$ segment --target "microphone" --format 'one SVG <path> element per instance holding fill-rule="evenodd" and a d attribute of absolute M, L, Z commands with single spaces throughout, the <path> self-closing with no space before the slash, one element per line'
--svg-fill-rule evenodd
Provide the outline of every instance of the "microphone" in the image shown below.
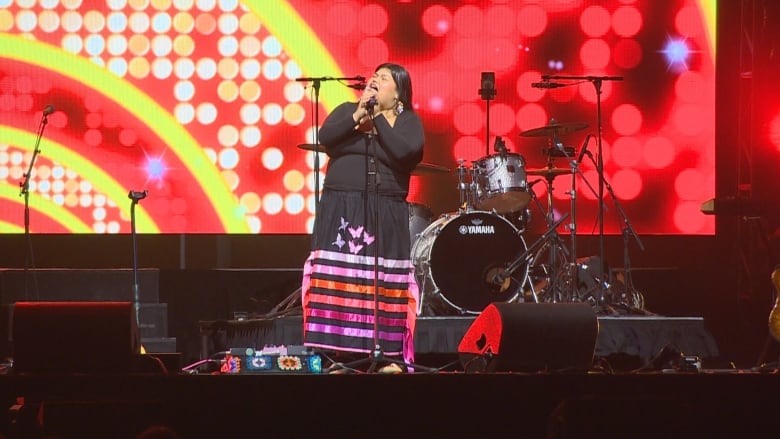
<path fill-rule="evenodd" d="M 504 158 L 505 157 L 507 153 L 507 149 L 505 143 L 501 137 L 497 136 L 495 140 L 494 146 L 494 150 L 495 152 L 499 152 L 502 158 Z"/>
<path fill-rule="evenodd" d="M 544 82 L 540 82 L 532 83 L 531 86 L 535 88 L 550 89 L 565 87 L 567 84 L 548 82 L 550 81 L 542 81 Z"/>
<path fill-rule="evenodd" d="M 364 90 L 366 87 L 366 83 L 362 82 L 360 83 L 353 84 L 349 84 L 346 86 L 357 90 Z"/>
<path fill-rule="evenodd" d="M 299 77 L 294 80 L 300 82 L 328 81 L 334 81 L 332 80 L 343 81 L 354 81 L 363 82 L 367 79 L 363 76 L 360 75 L 352 77 L 332 77 L 328 76 L 320 77 Z"/>
<path fill-rule="evenodd" d="M 373 113 L 375 105 L 377 104 L 377 100 L 376 97 L 370 97 L 366 104 L 366 107 L 369 113 Z"/>
<path fill-rule="evenodd" d="M 588 143 L 591 137 L 590 133 L 589 135 L 587 135 L 584 143 L 583 146 L 580 151 L 579 155 L 577 159 L 577 164 L 580 164 L 584 158 L 585 154 L 588 153 L 587 149 Z"/>
<path fill-rule="evenodd" d="M 47 105 L 44 110 L 43 112 L 43 116 L 47 116 L 51 114 L 55 111 L 55 109 L 53 105 Z"/>

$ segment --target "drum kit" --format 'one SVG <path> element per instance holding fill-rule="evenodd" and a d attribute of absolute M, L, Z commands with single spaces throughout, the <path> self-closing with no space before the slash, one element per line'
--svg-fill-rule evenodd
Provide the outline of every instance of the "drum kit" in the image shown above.
<path fill-rule="evenodd" d="M 594 304 L 603 300 L 599 291 L 608 286 L 599 280 L 592 266 L 599 263 L 598 257 L 570 263 L 572 252 L 566 245 L 557 230 L 569 213 L 556 219 L 552 196 L 554 179 L 577 173 L 574 148 L 562 147 L 561 136 L 587 128 L 585 123 L 560 123 L 552 119 L 548 125 L 522 132 L 522 137 L 546 137 L 550 146 L 544 151 L 549 158 L 546 167 L 528 170 L 524 155 L 508 151 L 501 137 L 497 137 L 493 153 L 473 161 L 468 169 L 465 160 L 459 160 L 457 169 L 459 198 L 459 210 L 443 214 L 434 220 L 430 208 L 417 204 L 410 204 L 411 257 L 415 268 L 415 278 L 421 293 L 417 311 L 419 315 L 476 315 L 492 302 L 590 302 Z M 524 237 L 534 205 L 544 213 L 547 231 L 529 246 Z M 547 187 L 546 207 L 535 195 L 531 186 L 543 182 Z M 554 167 L 555 158 L 570 158 L 572 167 Z M 573 217 L 567 228 L 574 232 Z M 571 191 L 572 213 L 575 195 Z M 448 172 L 437 167 L 433 172 Z M 528 177 L 540 177 L 529 183 Z"/>

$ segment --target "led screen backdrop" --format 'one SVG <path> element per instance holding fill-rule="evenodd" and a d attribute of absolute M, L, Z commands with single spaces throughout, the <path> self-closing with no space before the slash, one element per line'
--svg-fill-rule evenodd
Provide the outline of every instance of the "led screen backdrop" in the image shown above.
<path fill-rule="evenodd" d="M 522 156 L 525 168 L 568 167 L 566 160 L 547 156 L 548 138 L 519 135 L 554 121 L 583 128 L 561 135 L 561 142 L 578 150 L 590 135 L 588 150 L 602 156 L 606 180 L 639 234 L 713 234 L 715 221 L 699 212 L 700 203 L 714 196 L 714 42 L 715 0 L 698 0 L 375 1 L 183 0 L 0 0 L 0 232 L 23 233 L 25 204 L 19 188 L 29 168 L 30 231 L 38 233 L 126 233 L 130 231 L 130 190 L 149 192 L 136 207 L 136 229 L 142 233 L 309 233 L 314 218 L 315 161 L 325 175 L 328 158 L 297 146 L 315 142 L 315 126 L 341 101 L 355 99 L 359 92 L 346 81 L 296 82 L 297 77 L 369 77 L 377 64 L 389 60 L 405 65 L 413 77 L 415 106 L 427 129 L 424 161 L 450 169 L 451 173 L 414 175 L 409 201 L 429 206 L 435 215 L 458 210 L 457 168 L 492 155 L 495 138 L 501 136 L 510 152 Z M 597 232 L 597 199 L 580 177 L 576 180 L 578 228 L 582 234 Z M 533 88 L 543 75 L 623 77 L 622 81 L 604 81 L 601 88 L 601 144 L 599 149 L 596 89 L 592 81 L 560 80 L 570 86 L 552 89 Z M 571 175 L 554 178 L 552 204 L 558 214 L 570 211 Z M 606 233 L 619 233 L 622 224 L 610 192 L 604 189 Z M 496 97 L 488 102 L 479 94 L 482 72 L 495 72 Z M 595 165 L 587 156 L 580 166 L 586 180 L 599 192 Z M 532 187 L 544 206 L 549 206 L 545 183 Z M 529 221 L 543 221 L 536 210 Z"/>

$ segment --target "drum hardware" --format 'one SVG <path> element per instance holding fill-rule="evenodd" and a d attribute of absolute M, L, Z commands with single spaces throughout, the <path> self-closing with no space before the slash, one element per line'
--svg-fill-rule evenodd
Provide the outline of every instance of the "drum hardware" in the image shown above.
<path fill-rule="evenodd" d="M 602 261 L 605 260 L 604 243 L 604 189 L 605 185 L 603 155 L 603 134 L 602 111 L 602 86 L 604 81 L 622 81 L 624 78 L 620 76 L 579 76 L 557 75 L 542 75 L 542 80 L 549 82 L 550 80 L 561 81 L 578 81 L 562 85 L 571 85 L 586 81 L 593 83 L 596 99 L 597 139 L 597 150 L 598 159 L 596 163 L 596 167 L 599 178 L 598 193 L 597 199 L 599 204 L 598 209 L 599 239 L 599 255 Z M 602 272 L 600 278 L 603 279 L 607 276 Z"/>
<path fill-rule="evenodd" d="M 576 258 L 576 174 L 581 174 L 577 163 L 574 159 L 575 152 L 573 148 L 565 147 L 561 141 L 560 135 L 582 130 L 588 126 L 584 123 L 575 123 L 561 124 L 551 117 L 549 125 L 522 132 L 520 136 L 529 137 L 535 137 L 546 136 L 548 143 L 548 162 L 546 167 L 538 169 L 528 169 L 527 174 L 542 176 L 547 183 L 547 223 L 550 227 L 554 219 L 553 196 L 553 181 L 555 177 L 563 175 L 572 175 L 571 188 L 567 193 L 570 197 L 571 207 L 571 222 L 565 227 L 569 230 L 571 237 L 571 250 L 567 252 L 558 235 L 554 234 L 535 256 L 535 262 L 541 260 L 541 256 L 545 255 L 549 266 L 549 277 L 545 285 L 545 300 L 554 302 L 563 301 L 577 301 L 578 289 L 576 263 L 568 263 L 568 257 Z M 553 157 L 566 157 L 570 163 L 570 168 L 559 168 L 553 167 Z M 587 135 L 582 150 L 585 151 L 590 135 Z M 579 154 L 579 162 L 583 156 Z"/>
<path fill-rule="evenodd" d="M 412 251 L 412 259 L 415 269 L 415 279 L 420 289 L 420 298 L 417 313 L 431 315 L 469 315 L 478 314 L 489 304 L 495 302 L 512 302 L 518 299 L 527 280 L 529 264 L 523 265 L 515 261 L 512 273 L 506 271 L 507 262 L 516 257 L 519 249 L 522 254 L 528 254 L 523 236 L 508 220 L 494 212 L 473 211 L 465 212 L 443 214 L 427 227 L 414 244 Z M 502 275 L 499 283 L 495 278 Z"/>
<path fill-rule="evenodd" d="M 458 159 L 458 165 L 457 169 L 459 198 L 459 211 L 464 212 L 470 210 L 473 203 L 475 187 L 473 182 L 475 170 L 473 167 L 470 171 L 466 168 L 464 159 Z M 468 182 L 466 178 L 468 173 L 470 177 Z"/>
<path fill-rule="evenodd" d="M 635 231 L 627 215 L 609 183 L 604 178 L 604 184 L 608 191 L 612 199 L 617 211 L 621 215 L 623 225 L 621 233 L 623 242 L 623 261 L 624 269 L 623 273 L 625 290 L 621 291 L 617 297 L 613 294 L 610 298 L 613 306 L 625 306 L 631 311 L 637 311 L 644 314 L 644 299 L 642 293 L 637 290 L 632 281 L 630 258 L 628 246 L 629 246 L 629 236 L 633 236 L 637 244 L 641 251 L 645 250 L 644 245 Z"/>
<path fill-rule="evenodd" d="M 526 269 L 525 275 L 528 276 L 529 270 L 527 264 L 531 262 L 533 258 L 528 257 L 540 246 L 549 240 L 551 236 L 557 234 L 556 230 L 560 225 L 570 214 L 566 213 L 557 221 L 529 247 L 522 252 L 501 270 L 495 273 L 491 280 L 494 285 L 503 285 L 506 279 L 510 276 L 520 267 L 525 263 Z M 538 298 L 533 287 L 531 290 L 534 302 L 538 302 Z"/>

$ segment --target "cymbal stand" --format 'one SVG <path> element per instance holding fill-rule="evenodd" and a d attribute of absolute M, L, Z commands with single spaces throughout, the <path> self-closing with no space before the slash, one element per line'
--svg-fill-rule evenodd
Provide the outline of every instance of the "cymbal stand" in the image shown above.
<path fill-rule="evenodd" d="M 557 235 L 556 228 L 570 215 L 566 213 L 557 221 L 551 224 L 546 232 L 530 246 L 518 255 L 514 260 L 507 264 L 504 270 L 494 276 L 493 281 L 496 285 L 500 285 L 510 276 L 523 264 L 533 260 L 533 258 L 528 256 L 535 252 L 539 246 L 549 242 L 552 235 Z M 539 300 L 535 297 L 534 297 L 535 301 Z"/>
<path fill-rule="evenodd" d="M 474 181 L 474 169 L 471 170 L 471 182 L 466 182 L 466 176 L 469 171 L 466 168 L 464 159 L 459 159 L 457 168 L 458 178 L 459 204 L 459 211 L 462 213 L 469 211 L 471 207 L 475 182 Z"/>
<path fill-rule="evenodd" d="M 616 76 L 578 76 L 556 75 L 542 75 L 542 80 L 546 81 L 553 80 L 564 80 L 587 81 L 591 82 L 594 86 L 596 95 L 597 107 L 597 123 L 598 155 L 597 168 L 599 179 L 598 201 L 599 201 L 598 217 L 599 229 L 599 255 L 601 259 L 600 278 L 602 281 L 606 278 L 604 269 L 605 265 L 604 236 L 604 194 L 603 139 L 602 106 L 602 86 L 604 81 L 622 81 L 624 77 Z M 599 294 L 603 297 L 604 293 L 603 289 Z"/>
<path fill-rule="evenodd" d="M 547 207 L 546 211 L 542 204 L 534 194 L 532 196 L 541 212 L 544 214 L 548 230 L 544 236 L 544 240 L 540 244 L 540 248 L 534 255 L 533 260 L 535 264 L 547 251 L 547 265 L 541 265 L 545 277 L 547 285 L 542 290 L 547 302 L 559 302 L 566 301 L 566 299 L 558 287 L 557 282 L 560 279 L 561 267 L 569 257 L 569 253 L 566 247 L 561 241 L 560 235 L 557 232 L 555 224 L 555 214 L 553 204 L 553 183 L 554 175 L 548 174 L 544 179 L 546 183 L 547 191 Z M 559 225 L 562 220 L 558 220 Z"/>
<path fill-rule="evenodd" d="M 577 161 L 566 150 L 560 140 L 554 143 L 555 148 L 560 151 L 569 162 L 571 170 L 571 187 L 568 193 L 571 201 L 571 220 L 567 227 L 570 232 L 570 245 L 572 258 L 569 264 L 569 273 L 571 284 L 571 293 L 570 298 L 574 301 L 580 301 L 579 292 L 579 280 L 578 278 L 579 272 L 577 260 L 577 249 L 576 244 L 577 240 L 576 219 L 576 180 L 579 175 L 595 196 L 595 191 L 585 177 L 579 166 L 584 155 L 587 151 L 587 145 L 591 135 L 586 136 Z"/>

